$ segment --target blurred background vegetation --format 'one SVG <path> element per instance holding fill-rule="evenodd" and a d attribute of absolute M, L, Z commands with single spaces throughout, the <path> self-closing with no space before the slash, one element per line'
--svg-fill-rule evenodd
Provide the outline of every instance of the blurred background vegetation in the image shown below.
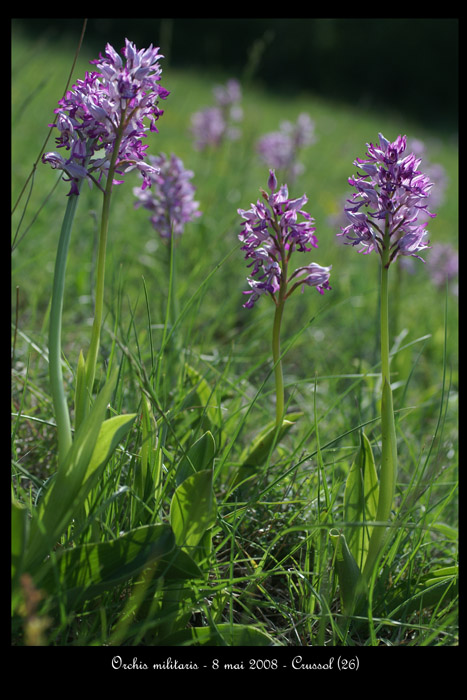
<path fill-rule="evenodd" d="M 258 347 L 268 351 L 268 333 L 260 321 L 271 322 L 271 310 L 266 304 L 253 315 L 241 307 L 247 272 L 237 239 L 240 223 L 237 207 L 248 207 L 266 181 L 267 170 L 254 151 L 259 136 L 277 129 L 282 120 L 294 120 L 306 111 L 315 123 L 317 142 L 301 155 L 305 170 L 291 190 L 292 196 L 309 195 L 309 211 L 316 220 L 319 248 L 312 260 L 333 267 L 332 291 L 323 305 L 317 295 L 295 295 L 284 323 L 284 338 L 324 305 L 326 313 L 319 318 L 318 341 L 329 350 L 321 356 L 320 373 L 332 375 L 351 365 L 353 352 L 371 364 L 376 361 L 378 345 L 374 328 L 379 270 L 376 259 L 370 265 L 336 238 L 354 159 L 364 156 L 366 142 L 377 140 L 379 131 L 392 140 L 399 134 L 425 142 L 427 149 L 425 160 L 444 168 L 448 186 L 429 228 L 431 241 L 457 247 L 458 231 L 458 62 L 458 20 L 418 19 L 121 19 L 89 18 L 71 83 L 82 76 L 109 41 L 119 52 L 127 37 L 139 47 L 162 46 L 162 85 L 170 91 L 159 126 L 160 132 L 148 140 L 149 152 L 175 152 L 195 174 L 194 182 L 203 215 L 179 244 L 177 292 L 183 304 L 206 279 L 206 270 L 212 270 L 223 261 L 198 309 L 189 344 L 206 354 L 226 346 L 244 331 L 253 357 Z M 69 73 L 85 19 L 26 19 L 12 21 L 12 192 L 15 203 L 43 143 Z M 28 186 L 13 218 L 14 239 L 12 293 L 17 295 L 18 325 L 40 338 L 46 326 L 55 248 L 64 208 L 65 183 L 55 188 L 57 172 L 38 163 L 31 191 Z M 112 241 L 108 264 L 109 299 L 114 300 L 123 287 L 129 299 L 142 299 L 141 276 L 151 281 L 154 323 L 165 315 L 165 260 L 144 211 L 134 211 L 132 188 L 139 180 L 130 174 L 113 200 Z M 392 275 L 403 326 L 410 323 L 411 339 L 433 333 L 426 361 L 441 370 L 445 351 L 453 368 L 457 367 L 457 298 L 450 295 L 448 312 L 449 344 L 444 350 L 445 296 L 431 281 L 428 266 L 421 263 L 401 282 Z M 75 334 L 87 335 L 90 316 L 94 248 L 101 193 L 85 187 L 70 252 L 68 301 L 65 308 L 70 346 L 80 346 Z M 241 81 L 243 96 L 242 138 L 216 151 L 196 151 L 188 130 L 192 113 L 211 104 L 213 86 L 232 77 Z M 317 347 L 305 335 L 295 348 L 296 360 L 315 368 Z M 140 327 L 145 324 L 144 303 L 135 312 Z M 359 336 L 360 344 L 350 347 L 346 339 Z M 46 149 L 54 149 L 53 134 Z"/>
<path fill-rule="evenodd" d="M 137 46 L 160 45 L 165 56 L 164 71 L 170 66 L 181 69 L 218 71 L 235 74 L 244 84 L 252 79 L 264 88 L 278 90 L 285 95 L 289 92 L 308 91 L 325 98 L 349 101 L 355 106 L 369 110 L 387 109 L 413 118 L 430 128 L 457 130 L 458 88 L 458 57 L 459 23 L 457 18 L 180 18 L 173 19 L 134 18 L 88 18 L 84 43 L 94 52 L 100 52 L 108 41 L 118 50 L 128 36 Z M 22 18 L 14 20 L 14 27 L 23 31 L 32 39 L 42 38 L 47 41 L 71 41 L 75 47 L 84 19 L 62 18 Z"/>
<path fill-rule="evenodd" d="M 148 140 L 149 152 L 175 152 L 193 173 L 202 216 L 180 243 L 178 289 L 181 300 L 206 279 L 206 270 L 212 269 L 238 245 L 239 207 L 248 207 L 266 181 L 267 170 L 254 151 L 257 138 L 278 128 L 282 120 L 294 120 L 306 111 L 315 123 L 317 142 L 301 155 L 305 170 L 291 190 L 292 196 L 309 195 L 309 211 L 316 220 L 319 246 L 314 261 L 333 266 L 331 309 L 319 322 L 322 332 L 328 323 L 334 350 L 326 356 L 328 374 L 341 370 L 348 349 L 342 324 L 357 324 L 359 336 L 366 321 L 371 342 L 360 344 L 359 353 L 369 352 L 371 363 L 378 344 L 373 338 L 379 268 L 375 260 L 371 266 L 336 238 L 354 159 L 364 155 L 366 142 L 377 140 L 379 131 L 392 140 L 402 133 L 427 145 L 426 161 L 442 166 L 448 182 L 443 202 L 429 228 L 431 241 L 458 246 L 458 137 L 457 132 L 458 20 L 430 19 L 199 19 L 89 18 L 70 85 L 92 67 L 88 61 L 103 52 L 108 41 L 119 52 L 127 37 L 139 47 L 162 46 L 162 85 L 171 92 L 157 133 Z M 25 19 L 12 21 L 12 193 L 15 203 L 49 130 L 57 100 L 62 96 L 85 19 Z M 19 322 L 31 332 L 46 327 L 54 253 L 64 207 L 65 183 L 56 188 L 57 172 L 39 163 L 34 175 L 34 187 L 26 189 L 14 216 L 13 294 L 18 293 Z M 142 275 L 165 280 L 164 259 L 144 211 L 135 212 L 131 187 L 139 181 L 132 175 L 113 199 L 113 245 L 109 254 L 109 284 L 118 286 L 118 270 L 123 266 L 129 298 L 139 297 Z M 197 316 L 201 344 L 208 349 L 227 341 L 242 328 L 267 348 L 259 317 L 272 317 L 266 304 L 255 316 L 241 307 L 247 271 L 240 251 L 234 251 L 213 278 L 214 292 L 204 299 Z M 232 77 L 241 81 L 243 96 L 242 138 L 215 151 L 196 151 L 188 131 L 192 113 L 211 104 L 213 86 Z M 82 329 L 81 318 L 91 312 L 90 284 L 100 193 L 85 187 L 72 246 L 69 274 L 70 296 L 65 313 L 73 316 L 68 328 Z M 444 294 L 433 288 L 426 266 L 421 263 L 401 284 L 393 276 L 405 319 L 410 320 L 414 338 L 436 329 L 436 365 L 442 366 L 444 327 Z M 316 295 L 295 295 L 285 323 L 292 328 L 320 305 Z M 451 337 L 448 353 L 457 366 L 457 300 L 451 298 L 448 321 Z M 371 307 L 369 313 L 344 313 L 349 301 Z M 164 289 L 153 295 L 163 317 Z M 334 331 L 336 324 L 343 329 L 341 348 Z M 54 149 L 53 133 L 46 148 Z"/>

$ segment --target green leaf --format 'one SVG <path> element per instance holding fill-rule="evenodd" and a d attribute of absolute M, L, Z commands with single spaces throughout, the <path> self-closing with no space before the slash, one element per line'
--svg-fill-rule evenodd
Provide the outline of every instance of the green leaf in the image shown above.
<path fill-rule="evenodd" d="M 178 545 L 187 548 L 196 547 L 202 538 L 205 532 L 215 524 L 217 515 L 217 508 L 213 488 L 213 474 L 211 469 L 200 471 L 187 478 L 177 487 L 172 498 L 170 510 L 170 522 Z"/>
<path fill-rule="evenodd" d="M 177 546 L 172 550 L 168 556 L 163 557 L 158 561 L 157 572 L 157 576 L 163 576 L 168 583 L 178 581 L 189 579 L 199 579 L 203 577 L 201 570 L 189 554 Z"/>
<path fill-rule="evenodd" d="M 425 585 L 429 585 L 438 581 L 440 577 L 447 577 L 458 576 L 458 565 L 454 565 L 452 566 L 444 567 L 430 571 L 427 577 Z"/>
<path fill-rule="evenodd" d="M 117 446 L 134 422 L 135 414 L 114 417 L 104 421 L 106 411 L 115 381 L 109 381 L 103 388 L 89 414 L 83 422 L 64 461 L 57 472 L 52 486 L 39 506 L 31 525 L 24 565 L 25 569 L 31 571 L 38 566 L 56 543 L 77 514 L 81 511 L 88 493 L 95 485 L 104 468 Z"/>
<path fill-rule="evenodd" d="M 23 562 L 28 534 L 29 518 L 27 508 L 13 500 L 11 506 L 11 575 L 12 597 L 12 611 L 16 608 L 17 600 L 17 586 L 20 577 L 23 571 Z"/>
<path fill-rule="evenodd" d="M 270 453 L 274 448 L 304 413 L 298 412 L 287 415 L 284 419 L 281 427 L 278 431 L 275 421 L 271 422 L 262 429 L 247 448 L 242 452 L 240 459 L 240 465 L 232 483 L 232 488 L 234 488 L 245 480 L 256 476 L 258 472 L 258 468 L 264 466 Z"/>
<path fill-rule="evenodd" d="M 276 646 L 277 644 L 274 639 L 260 629 L 250 625 L 222 623 L 212 627 L 194 627 L 176 632 L 162 640 L 163 646 Z"/>
<path fill-rule="evenodd" d="M 363 577 L 357 564 L 349 549 L 344 535 L 335 530 L 330 530 L 330 536 L 335 548 L 335 565 L 339 581 L 344 614 L 349 615 L 353 614 L 363 593 L 365 592 L 365 587 Z"/>
<path fill-rule="evenodd" d="M 447 602 L 457 597 L 459 592 L 458 587 L 458 576 L 450 576 L 437 578 L 427 582 L 425 588 L 417 593 L 411 601 L 408 610 L 417 610 L 423 608 L 433 608 L 442 602 Z"/>
<path fill-rule="evenodd" d="M 378 506 L 375 520 L 382 522 L 390 521 L 397 478 L 397 444 L 394 417 L 392 391 L 389 381 L 385 377 L 382 389 L 381 414 L 381 462 L 379 478 L 379 485 Z M 387 527 L 377 526 L 372 531 L 364 566 L 363 573 L 367 582 L 371 577 L 387 537 Z"/>
<path fill-rule="evenodd" d="M 379 509 L 378 520 L 384 520 L 389 519 L 393 503 L 394 496 L 397 477 L 397 442 L 395 430 L 393 400 L 391 386 L 386 378 L 382 388 L 381 416 L 382 446 L 382 455 L 380 475 L 380 488 L 383 505 L 379 503 Z"/>
<path fill-rule="evenodd" d="M 212 469 L 216 446 L 211 432 L 207 431 L 190 447 L 180 462 L 177 469 L 176 478 L 177 487 L 188 477 L 194 473 L 208 469 Z"/>
<path fill-rule="evenodd" d="M 140 459 L 136 467 L 135 489 L 140 498 L 144 500 L 149 496 L 148 489 L 148 485 L 154 493 L 157 502 L 162 486 L 161 478 L 162 476 L 162 454 L 158 443 L 157 424 L 154 418 L 150 402 L 143 392 L 142 401 L 142 442 L 140 454 Z"/>
<path fill-rule="evenodd" d="M 360 447 L 347 479 L 344 495 L 344 519 L 346 523 L 355 523 L 355 527 L 347 529 L 346 537 L 349 550 L 362 571 L 367 556 L 369 539 L 373 528 L 365 524 L 376 520 L 376 515 L 378 504 L 379 487 L 375 463 L 370 442 L 362 431 Z"/>
<path fill-rule="evenodd" d="M 175 546 L 175 538 L 169 525 L 157 524 L 133 529 L 114 540 L 96 543 L 89 543 L 57 552 L 35 578 L 36 583 L 50 594 L 56 593 L 58 580 L 60 587 L 60 593 L 67 595 L 69 599 L 80 600 L 88 599 L 132 578 L 144 569 L 163 557 L 168 557 Z"/>
<path fill-rule="evenodd" d="M 87 469 L 85 474 L 85 478 L 82 490 L 87 492 L 94 486 L 97 479 L 103 468 L 115 451 L 118 445 L 124 438 L 132 426 L 137 414 L 126 414 L 115 416 L 103 422 L 99 433 L 97 442 Z M 92 485 L 89 481 L 92 480 Z"/>
<path fill-rule="evenodd" d="M 85 361 L 82 349 L 79 355 L 76 376 L 75 399 L 75 430 L 78 430 L 85 416 L 88 398 L 87 397 L 87 390 L 85 378 Z"/>
<path fill-rule="evenodd" d="M 457 528 L 451 526 L 444 523 L 435 523 L 434 528 L 449 540 L 454 542 L 458 540 L 459 533 Z"/>
<path fill-rule="evenodd" d="M 189 365 L 185 364 L 187 375 L 193 387 L 200 404 L 204 418 L 208 421 L 210 429 L 220 431 L 222 427 L 222 422 L 219 411 L 221 403 L 216 390 L 211 388 L 205 378 L 199 372 Z"/>
<path fill-rule="evenodd" d="M 418 584 L 410 595 L 407 594 L 407 582 L 399 587 L 392 599 L 390 613 L 403 609 L 407 614 L 425 608 L 433 608 L 443 602 L 447 603 L 458 596 L 458 566 L 452 566 L 433 570 L 427 573 L 423 579 Z"/>

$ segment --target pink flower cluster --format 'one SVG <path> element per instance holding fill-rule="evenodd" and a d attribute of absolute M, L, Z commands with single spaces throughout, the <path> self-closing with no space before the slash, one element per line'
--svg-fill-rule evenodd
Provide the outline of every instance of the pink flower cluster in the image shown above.
<path fill-rule="evenodd" d="M 353 246 L 361 246 L 360 252 L 369 253 L 375 250 L 382 254 L 385 239 L 388 234 L 390 251 L 389 263 L 396 259 L 399 255 L 420 257 L 419 252 L 429 247 L 426 217 L 435 217 L 427 210 L 429 196 L 432 185 L 428 177 L 419 170 L 421 160 L 412 153 L 406 154 L 406 136 L 399 136 L 392 144 L 379 133 L 380 143 L 375 145 L 368 144 L 367 158 L 354 160 L 354 165 L 362 172 L 348 179 L 348 183 L 356 189 L 345 210 L 349 224 L 341 229 L 338 235 L 347 238 Z"/>
<path fill-rule="evenodd" d="M 304 171 L 304 165 L 297 160 L 303 148 L 312 144 L 315 140 L 314 130 L 316 126 L 307 113 L 301 113 L 294 124 L 288 121 L 283 121 L 278 131 L 268 133 L 258 140 L 256 148 L 261 160 L 269 167 L 281 172 L 284 176 L 293 180 Z"/>
<path fill-rule="evenodd" d="M 243 118 L 243 111 L 240 105 L 242 95 L 240 83 L 236 79 L 231 79 L 224 85 L 218 85 L 213 88 L 213 93 L 215 105 L 207 107 L 194 113 L 191 118 L 191 125 L 190 130 L 194 140 L 194 149 L 201 151 L 210 146 L 218 147 L 224 140 L 235 140 L 239 138 L 240 131 L 237 125 Z"/>
<path fill-rule="evenodd" d="M 169 239 L 172 235 L 181 235 L 187 222 L 192 221 L 200 216 L 199 203 L 194 200 L 195 188 L 190 181 L 193 177 L 193 172 L 185 169 L 182 160 L 173 154 L 169 158 L 163 153 L 158 156 L 150 156 L 149 159 L 156 172 L 150 175 L 152 189 L 145 189 L 144 187 L 134 188 L 133 192 L 137 199 L 135 207 L 141 206 L 151 213 L 150 221 L 162 238 Z"/>
<path fill-rule="evenodd" d="M 250 296 L 244 307 L 251 308 L 262 294 L 269 293 L 277 304 L 276 294 L 282 286 L 285 299 L 298 287 L 302 285 L 314 286 L 322 295 L 326 289 L 330 289 L 329 280 L 331 267 L 323 267 L 315 263 L 297 268 L 289 277 L 287 271 L 291 255 L 295 250 L 306 252 L 318 246 L 315 230 L 314 221 L 310 215 L 302 209 L 308 200 L 305 194 L 297 199 L 289 199 L 287 185 L 282 185 L 278 190 L 275 173 L 271 169 L 268 181 L 269 194 L 261 190 L 264 201 L 260 200 L 248 210 L 239 209 L 238 213 L 244 219 L 242 232 L 239 236 L 246 258 L 249 262 L 248 267 L 252 267 L 251 276 L 246 279 L 252 289 L 243 293 Z M 293 281 L 293 286 L 288 290 L 288 285 Z"/>
<path fill-rule="evenodd" d="M 115 163 L 116 172 L 120 175 L 134 168 L 139 169 L 144 179 L 144 186 L 150 185 L 150 175 L 155 169 L 144 161 L 146 147 L 142 141 L 148 131 L 157 132 L 156 122 L 164 112 L 158 107 L 159 99 L 167 99 L 168 91 L 159 84 L 161 76 L 159 49 L 151 47 L 138 51 L 133 43 L 126 39 L 122 53 L 126 61 L 107 43 L 105 55 L 91 62 L 99 70 L 86 73 L 84 80 L 79 80 L 58 103 L 56 124 L 51 124 L 60 131 L 56 141 L 56 147 L 66 149 L 66 156 L 53 152 L 44 154 L 42 160 L 54 168 L 63 170 L 72 184 L 69 194 L 79 194 L 78 182 L 84 178 L 99 184 L 103 175 L 107 177 L 114 150 L 118 146 Z M 144 122 L 145 118 L 149 123 L 148 127 Z M 119 185 L 121 179 L 114 182 Z"/>

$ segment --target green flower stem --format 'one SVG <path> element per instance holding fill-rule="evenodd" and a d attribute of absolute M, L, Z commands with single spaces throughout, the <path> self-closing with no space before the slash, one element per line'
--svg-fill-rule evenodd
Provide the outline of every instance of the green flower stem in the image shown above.
<path fill-rule="evenodd" d="M 109 170 L 109 177 L 104 195 L 100 233 L 97 266 L 95 298 L 95 308 L 90 345 L 86 359 L 86 385 L 88 396 L 91 396 L 95 375 L 100 342 L 100 336 L 103 318 L 104 300 L 105 265 L 111 195 L 112 177 Z"/>
<path fill-rule="evenodd" d="M 390 383 L 390 370 L 389 347 L 389 313 L 388 309 L 389 305 L 388 282 L 389 272 L 389 241 L 385 236 L 384 243 L 385 246 L 383 251 L 381 269 L 381 330 L 381 356 L 382 380 Z"/>
<path fill-rule="evenodd" d="M 284 389 L 280 345 L 280 332 L 283 312 L 285 300 L 282 288 L 279 291 L 279 299 L 276 305 L 273 327 L 272 352 L 273 356 L 276 391 L 276 427 L 282 426 L 284 410 Z"/>
<path fill-rule="evenodd" d="M 155 386 L 159 391 L 162 374 L 163 364 L 163 358 L 167 355 L 166 359 L 170 357 L 170 350 L 175 350 L 178 358 L 181 353 L 181 348 L 179 345 L 178 336 L 174 334 L 174 328 L 178 315 L 178 305 L 175 288 L 175 275 L 176 271 L 175 256 L 175 237 L 172 230 L 170 238 L 167 245 L 164 245 L 168 272 L 168 292 L 167 301 L 162 339 L 160 347 L 155 380 Z M 167 363 L 167 370 L 166 379 L 172 380 L 173 377 L 171 373 L 174 367 L 174 363 L 170 359 Z"/>
<path fill-rule="evenodd" d="M 103 317 L 106 250 L 108 233 L 110 205 L 117 158 L 125 126 L 125 113 L 123 113 L 121 123 L 115 142 L 108 173 L 106 187 L 104 192 L 101 222 L 97 266 L 95 300 L 95 310 L 89 350 L 86 358 L 85 371 L 85 379 L 88 401 L 92 395 L 100 343 L 100 339 Z"/>
<path fill-rule="evenodd" d="M 176 293 L 176 265 L 175 261 L 176 249 L 176 243 L 173 229 L 170 237 L 168 246 L 166 246 L 168 259 L 167 265 L 169 273 L 168 297 L 167 301 L 166 318 L 162 347 L 162 351 L 164 349 L 166 340 L 166 332 L 168 328 L 170 328 L 169 339 L 173 332 L 173 327 L 176 321 L 178 314 L 178 305 Z"/>
<path fill-rule="evenodd" d="M 277 300 L 274 298 L 276 306 L 273 327 L 272 350 L 276 390 L 276 428 L 282 427 L 284 415 L 285 405 L 284 389 L 280 345 L 280 333 L 284 306 L 287 296 L 288 260 L 288 256 L 283 244 L 279 223 L 275 213 L 273 227 L 277 237 L 274 239 L 280 252 L 281 280 Z"/>
<path fill-rule="evenodd" d="M 397 448 L 392 393 L 390 383 L 390 368 L 389 347 L 388 280 L 390 260 L 390 251 L 389 234 L 386 233 L 383 240 L 383 249 L 381 259 L 381 354 L 382 380 L 382 394 L 381 415 L 382 437 L 382 454 L 380 474 L 379 499 L 376 516 L 376 521 L 383 523 L 390 519 L 393 503 L 397 474 Z M 382 526 L 375 526 L 370 539 L 368 554 L 364 569 L 364 576 L 370 578 L 383 544 L 386 532 L 386 528 Z"/>
<path fill-rule="evenodd" d="M 62 362 L 61 339 L 62 316 L 67 258 L 70 238 L 79 195 L 71 194 L 68 199 L 68 203 L 62 225 L 56 259 L 55 266 L 51 306 L 49 328 L 49 373 L 52 398 L 54 407 L 58 438 L 58 455 L 59 465 L 62 464 L 72 443 L 72 436 L 69 412 L 64 387 L 61 360 Z"/>

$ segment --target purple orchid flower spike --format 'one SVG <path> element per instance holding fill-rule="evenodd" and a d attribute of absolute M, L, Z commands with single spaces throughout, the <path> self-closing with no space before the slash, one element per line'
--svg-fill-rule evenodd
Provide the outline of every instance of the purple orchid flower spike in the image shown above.
<path fill-rule="evenodd" d="M 166 99 L 170 93 L 160 85 L 161 74 L 159 49 L 151 47 L 138 51 L 133 43 L 126 38 L 122 52 L 125 62 L 109 43 L 104 55 L 91 62 L 98 70 L 86 73 L 84 80 L 78 80 L 59 102 L 56 124 L 49 125 L 58 129 L 57 147 L 66 149 L 69 157 L 63 157 L 53 152 L 44 154 L 42 160 L 54 168 L 62 169 L 72 182 L 70 194 L 79 194 L 77 183 L 83 179 L 99 184 L 103 176 L 107 177 L 114 157 L 115 172 L 121 175 L 135 168 L 139 169 L 143 177 L 143 187 L 150 186 L 150 176 L 156 171 L 144 160 L 147 146 L 142 141 L 148 131 L 157 132 L 156 122 L 164 112 L 158 106 L 160 99 Z M 113 184 L 120 184 L 122 179 L 113 179 Z M 149 127 L 144 124 L 144 120 L 149 121 Z M 117 145 L 117 153 L 113 154 Z"/>
<path fill-rule="evenodd" d="M 349 224 L 342 228 L 338 236 L 343 236 L 354 246 L 358 246 L 359 252 L 370 253 L 376 250 L 381 256 L 388 242 L 390 251 L 386 251 L 388 265 L 399 256 L 412 256 L 422 259 L 418 253 L 429 247 L 426 227 L 427 219 L 436 216 L 428 211 L 430 191 L 433 183 L 419 169 L 422 160 L 411 153 L 406 153 L 407 140 L 405 136 L 400 136 L 392 143 L 379 133 L 379 144 L 367 144 L 367 158 L 363 159 L 357 158 L 353 163 L 362 173 L 349 178 L 348 183 L 357 190 L 348 201 L 345 210 Z"/>
<path fill-rule="evenodd" d="M 305 148 L 315 142 L 315 125 L 307 113 L 299 114 L 295 125 L 288 121 L 283 121 L 278 131 L 268 133 L 259 139 L 256 145 L 257 152 L 263 163 L 287 176 L 292 181 L 304 171 L 304 165 L 298 161 L 299 153 Z"/>
<path fill-rule="evenodd" d="M 319 246 L 315 232 L 314 220 L 303 208 L 309 200 L 305 194 L 295 199 L 290 199 L 287 185 L 278 186 L 275 171 L 270 169 L 268 181 L 269 194 L 261 189 L 262 198 L 248 210 L 241 209 L 237 211 L 243 219 L 243 230 L 239 236 L 248 266 L 252 269 L 251 276 L 247 278 L 251 289 L 245 292 L 251 298 L 243 305 L 247 308 L 252 308 L 255 302 L 265 293 L 269 293 L 277 305 L 279 290 L 284 300 L 300 285 L 315 286 L 321 293 L 326 289 L 330 289 L 329 280 L 331 267 L 324 268 L 315 263 L 307 267 L 301 267 L 289 276 L 287 271 L 293 251 L 308 252 Z M 293 279 L 295 284 L 288 290 L 288 285 Z"/>
<path fill-rule="evenodd" d="M 199 209 L 199 202 L 194 200 L 195 188 L 190 181 L 193 177 L 193 172 L 185 169 L 182 160 L 173 154 L 169 158 L 163 153 L 158 156 L 150 156 L 149 160 L 154 170 L 149 176 L 152 186 L 149 190 L 144 188 L 144 181 L 142 186 L 133 190 L 137 199 L 135 206 L 144 208 L 151 212 L 150 222 L 163 239 L 169 239 L 173 234 L 178 236 L 182 234 L 186 223 L 192 221 L 201 216 Z"/>
<path fill-rule="evenodd" d="M 306 194 L 294 199 L 289 198 L 288 186 L 284 184 L 279 187 L 274 169 L 270 169 L 267 184 L 269 192 L 261 189 L 261 198 L 248 209 L 237 209 L 242 219 L 242 231 L 239 236 L 251 274 L 247 279 L 250 289 L 243 293 L 248 296 L 248 301 L 242 305 L 250 310 L 262 296 L 266 295 L 273 299 L 275 307 L 272 335 L 272 353 L 276 390 L 276 429 L 283 425 L 285 409 L 284 387 L 280 346 L 280 331 L 285 302 L 299 286 L 303 291 L 305 285 L 315 287 L 320 294 L 331 289 L 329 282 L 331 267 L 323 267 L 314 262 L 298 268 L 289 276 L 289 269 L 291 258 L 295 251 L 305 254 L 318 246 L 314 219 L 303 209 L 308 201 Z"/>

